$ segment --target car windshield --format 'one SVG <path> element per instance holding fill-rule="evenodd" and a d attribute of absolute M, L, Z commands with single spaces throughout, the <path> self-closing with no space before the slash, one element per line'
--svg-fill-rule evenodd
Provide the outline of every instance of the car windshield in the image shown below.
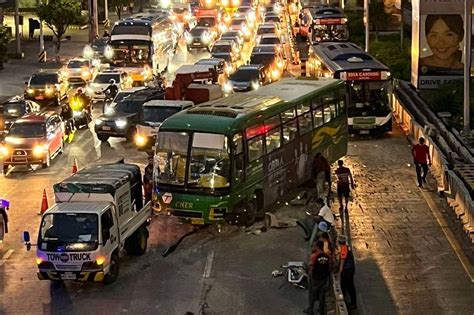
<path fill-rule="evenodd" d="M 115 112 L 131 114 L 137 113 L 139 112 L 141 107 L 144 102 L 144 100 L 133 100 L 125 99 L 119 102 L 118 102 L 114 109 Z"/>
<path fill-rule="evenodd" d="M 21 138 L 40 138 L 45 136 L 45 128 L 44 124 L 40 123 L 14 123 L 10 129 L 8 133 L 9 138 L 11 136 Z"/>
<path fill-rule="evenodd" d="M 239 37 L 240 33 L 237 31 L 231 31 L 224 33 L 222 36 L 222 38 L 227 37 L 231 38 L 238 37 Z"/>
<path fill-rule="evenodd" d="M 216 22 L 214 17 L 202 17 L 198 20 L 197 25 L 198 26 L 200 26 L 211 27 L 216 25 Z"/>
<path fill-rule="evenodd" d="M 211 54 L 218 53 L 227 53 L 231 52 L 232 47 L 229 43 L 229 45 L 217 45 L 213 46 L 212 51 L 211 49 Z"/>
<path fill-rule="evenodd" d="M 276 33 L 275 32 L 275 27 L 260 27 L 257 32 L 257 35 L 268 34 Z"/>
<path fill-rule="evenodd" d="M 41 222 L 40 243 L 53 241 L 54 242 L 68 243 L 71 245 L 74 243 L 92 243 L 98 241 L 98 217 L 96 214 L 78 213 L 54 213 L 50 214 L 46 214 Z M 72 248 L 65 248 L 68 249 L 74 249 L 74 245 Z M 41 244 L 39 244 L 41 250 Z"/>
<path fill-rule="evenodd" d="M 114 79 L 116 83 L 119 83 L 120 81 L 120 75 L 118 74 L 98 74 L 96 78 L 95 78 L 93 82 L 96 83 L 100 84 L 109 83 L 111 79 Z"/>
<path fill-rule="evenodd" d="M 259 44 L 264 45 L 268 44 L 272 45 L 276 44 L 280 44 L 280 42 L 279 38 L 275 37 L 265 37 L 267 38 L 262 38 L 259 43 Z"/>
<path fill-rule="evenodd" d="M 8 103 L 6 104 L 0 105 L 0 112 L 3 112 L 4 117 L 8 117 L 17 118 L 23 116 L 25 112 L 25 108 L 23 103 Z"/>
<path fill-rule="evenodd" d="M 197 28 L 193 28 L 190 32 L 191 35 L 195 36 L 199 36 L 203 34 L 204 32 L 208 31 L 208 28 L 203 28 L 199 27 Z"/>
<path fill-rule="evenodd" d="M 171 132 L 163 131 L 158 133 L 156 155 L 158 171 L 155 171 L 158 183 L 177 185 L 181 186 L 185 185 L 189 188 L 200 188 L 215 189 L 229 187 L 229 181 L 230 167 L 228 138 L 222 134 L 194 133 L 191 140 L 190 134 L 183 132 Z M 190 145 L 189 167 L 187 169 L 188 151 Z"/>
<path fill-rule="evenodd" d="M 73 60 L 69 62 L 67 66 L 69 68 L 80 68 L 89 66 L 87 61 Z"/>
<path fill-rule="evenodd" d="M 272 54 L 253 54 L 250 59 L 250 64 L 260 64 L 267 65 L 271 64 L 274 60 L 274 57 L 276 57 Z"/>
<path fill-rule="evenodd" d="M 265 22 L 280 22 L 280 18 L 277 16 L 271 15 L 267 15 L 269 16 L 265 16 Z"/>
<path fill-rule="evenodd" d="M 184 8 L 173 8 L 173 12 L 177 14 L 181 14 L 185 12 L 186 11 L 188 11 Z"/>
<path fill-rule="evenodd" d="M 258 80 L 259 71 L 255 69 L 239 69 L 229 78 L 233 81 L 240 82 L 246 82 L 251 81 Z"/>
<path fill-rule="evenodd" d="M 143 108 L 143 119 L 145 122 L 160 123 L 172 115 L 178 113 L 181 109 L 180 107 L 176 106 L 148 106 Z"/>
<path fill-rule="evenodd" d="M 31 77 L 30 82 L 31 85 L 38 85 L 57 84 L 58 82 L 58 75 L 53 73 L 51 74 L 36 74 Z"/>

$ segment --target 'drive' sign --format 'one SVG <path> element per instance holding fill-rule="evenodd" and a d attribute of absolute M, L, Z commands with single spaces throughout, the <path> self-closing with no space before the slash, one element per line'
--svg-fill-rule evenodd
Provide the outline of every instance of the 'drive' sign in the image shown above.
<path fill-rule="evenodd" d="M 170 204 L 172 201 L 172 194 L 168 192 L 167 192 L 165 193 L 164 193 L 162 197 L 163 203 L 168 204 Z"/>
<path fill-rule="evenodd" d="M 342 80 L 353 81 L 357 81 L 372 80 L 376 81 L 377 80 L 382 80 L 382 75 L 380 71 L 361 71 L 357 72 L 342 72 L 340 76 Z"/>

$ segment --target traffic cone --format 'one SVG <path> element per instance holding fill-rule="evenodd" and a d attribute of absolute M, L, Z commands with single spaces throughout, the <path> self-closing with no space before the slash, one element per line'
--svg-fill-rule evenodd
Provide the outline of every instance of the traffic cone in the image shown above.
<path fill-rule="evenodd" d="M 77 161 L 76 157 L 75 159 L 74 157 L 74 162 L 72 166 L 72 174 L 76 174 L 78 170 Z"/>
<path fill-rule="evenodd" d="M 42 199 L 41 208 L 39 213 L 38 214 L 38 215 L 42 215 L 49 207 L 47 197 L 46 191 L 44 188 Z"/>

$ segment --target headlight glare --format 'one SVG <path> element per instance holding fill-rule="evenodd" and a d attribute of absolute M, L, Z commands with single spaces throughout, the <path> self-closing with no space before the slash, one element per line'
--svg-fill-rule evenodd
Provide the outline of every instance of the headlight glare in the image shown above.
<path fill-rule="evenodd" d="M 124 119 L 118 119 L 120 120 L 116 120 L 115 123 L 118 128 L 122 128 L 126 127 L 127 123 L 128 122 Z"/>

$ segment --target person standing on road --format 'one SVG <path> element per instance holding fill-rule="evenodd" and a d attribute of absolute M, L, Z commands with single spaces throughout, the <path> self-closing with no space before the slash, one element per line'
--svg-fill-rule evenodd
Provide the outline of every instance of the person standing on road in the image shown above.
<path fill-rule="evenodd" d="M 330 190 L 331 184 L 331 177 L 330 173 L 331 171 L 329 163 L 325 157 L 319 152 L 315 156 L 312 165 L 312 177 L 316 184 L 316 198 L 321 198 L 323 193 L 325 190 L 325 184 L 327 181 Z"/>
<path fill-rule="evenodd" d="M 314 314 L 314 304 L 317 299 L 319 301 L 318 305 L 319 314 L 326 314 L 325 299 L 329 284 L 329 279 L 331 270 L 330 257 L 324 253 L 324 242 L 318 240 L 314 249 L 315 249 L 311 256 L 309 268 L 310 281 L 311 283 L 308 298 L 309 305 L 303 312 L 307 314 Z"/>
<path fill-rule="evenodd" d="M 414 159 L 414 163 L 416 168 L 418 187 L 423 187 L 423 183 L 426 183 L 426 178 L 428 171 L 428 166 L 431 166 L 431 160 L 429 152 L 429 147 L 425 143 L 425 139 L 422 137 L 419 138 L 419 143 L 414 145 L 412 149 L 412 154 Z M 423 174 L 421 173 L 423 169 Z"/>
<path fill-rule="evenodd" d="M 152 199 L 153 183 L 153 166 L 154 160 L 153 156 L 149 156 L 148 159 L 148 163 L 146 167 L 145 168 L 143 178 L 143 185 L 144 189 L 145 203 L 146 203 Z"/>
<path fill-rule="evenodd" d="M 338 241 L 340 248 L 339 266 L 338 273 L 340 278 L 341 284 L 341 289 L 346 299 L 348 295 L 350 299 L 349 309 L 357 309 L 357 304 L 356 291 L 354 283 L 355 265 L 354 257 L 352 251 L 347 244 L 347 239 L 345 235 L 341 235 L 338 237 Z"/>
<path fill-rule="evenodd" d="M 347 212 L 350 193 L 351 187 L 353 190 L 355 186 L 354 181 L 350 169 L 344 166 L 343 160 L 338 160 L 338 167 L 335 172 L 337 177 L 337 192 L 340 208 L 341 218 L 343 209 Z M 344 205 L 343 202 L 343 197 L 344 199 Z"/>

